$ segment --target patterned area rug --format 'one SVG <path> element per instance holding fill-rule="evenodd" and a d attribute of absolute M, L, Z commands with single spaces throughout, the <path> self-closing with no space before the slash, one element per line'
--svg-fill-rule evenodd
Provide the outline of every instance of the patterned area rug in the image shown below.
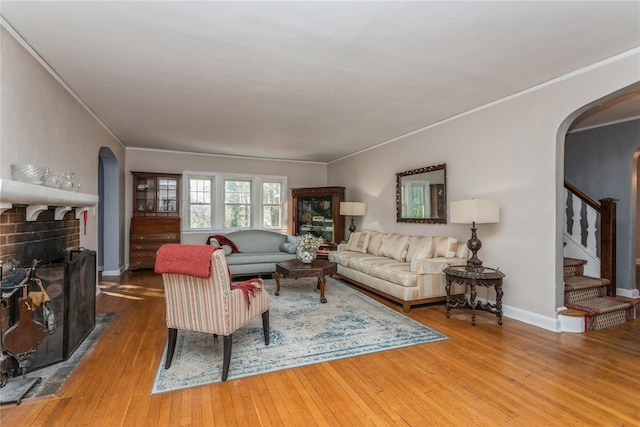
<path fill-rule="evenodd" d="M 233 346 L 228 381 L 239 378 L 402 347 L 443 340 L 447 337 L 331 278 L 327 278 L 325 293 L 328 303 L 320 304 L 316 279 L 282 279 L 280 295 L 274 296 L 275 284 L 273 280 L 265 280 L 265 285 L 271 297 L 270 322 L 271 335 L 269 347 L 264 345 L 261 316 L 233 334 Z M 179 331 L 172 365 L 168 370 L 164 369 L 166 349 L 161 360 L 151 394 L 161 393 L 214 383 L 221 381 L 223 340 L 221 336 L 216 343 L 210 334 Z"/>

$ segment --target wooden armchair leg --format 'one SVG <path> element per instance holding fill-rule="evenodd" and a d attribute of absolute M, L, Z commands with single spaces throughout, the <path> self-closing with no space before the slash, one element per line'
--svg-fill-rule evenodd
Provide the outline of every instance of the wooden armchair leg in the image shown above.
<path fill-rule="evenodd" d="M 223 367 L 222 380 L 223 382 L 227 380 L 232 350 L 232 334 L 227 336 L 223 336 Z"/>
<path fill-rule="evenodd" d="M 170 367 L 174 353 L 175 348 L 177 339 L 177 329 L 172 328 L 168 328 L 167 350 L 167 354 L 165 364 L 165 369 L 168 369 Z"/>
<path fill-rule="evenodd" d="M 270 342 L 270 338 L 269 319 L 269 310 L 268 310 L 263 313 L 262 314 L 263 328 L 265 343 L 268 346 Z"/>

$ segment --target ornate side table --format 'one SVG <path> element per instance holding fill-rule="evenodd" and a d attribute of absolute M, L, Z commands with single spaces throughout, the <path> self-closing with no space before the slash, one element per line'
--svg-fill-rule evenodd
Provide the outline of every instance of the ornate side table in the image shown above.
<path fill-rule="evenodd" d="M 278 296 L 280 291 L 280 276 L 292 278 L 298 278 L 317 277 L 317 287 L 320 291 L 320 300 L 323 304 L 327 302 L 324 294 L 326 281 L 325 276 L 331 276 L 337 272 L 337 264 L 328 261 L 323 259 L 317 259 L 310 263 L 304 263 L 297 259 L 284 261 L 276 264 L 275 278 L 276 284 L 276 288 L 275 295 Z"/>
<path fill-rule="evenodd" d="M 502 298 L 503 294 L 502 285 L 504 274 L 496 269 L 485 267 L 469 267 L 465 265 L 460 265 L 456 266 L 450 266 L 443 270 L 446 276 L 446 317 L 449 318 L 451 308 L 469 306 L 472 313 L 472 325 L 476 326 L 475 315 L 475 309 L 487 311 L 495 314 L 498 318 L 498 324 L 502 326 Z M 494 287 L 496 294 L 496 300 L 495 304 L 476 301 L 476 286 L 482 286 L 487 288 Z M 451 298 L 451 284 L 454 283 L 470 287 L 470 295 L 469 299 L 463 298 Z"/>

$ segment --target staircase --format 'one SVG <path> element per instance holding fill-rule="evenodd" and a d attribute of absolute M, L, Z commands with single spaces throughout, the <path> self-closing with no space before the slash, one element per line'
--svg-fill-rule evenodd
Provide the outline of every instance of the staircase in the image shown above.
<path fill-rule="evenodd" d="M 593 331 L 617 325 L 636 318 L 636 306 L 640 301 L 619 297 L 606 296 L 611 294 L 611 283 L 609 279 L 584 276 L 584 267 L 587 261 L 574 258 L 564 258 L 564 305 L 567 309 L 562 314 L 569 316 L 584 317 L 583 331 Z"/>

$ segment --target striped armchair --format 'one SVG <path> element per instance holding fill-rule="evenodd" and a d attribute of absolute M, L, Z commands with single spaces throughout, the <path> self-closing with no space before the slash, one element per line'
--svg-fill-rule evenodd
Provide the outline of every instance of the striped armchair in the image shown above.
<path fill-rule="evenodd" d="M 170 368 L 175 348 L 178 329 L 223 335 L 223 365 L 222 382 L 227 380 L 232 348 L 232 333 L 261 313 L 262 317 L 265 345 L 269 345 L 269 317 L 270 299 L 261 279 L 254 279 L 234 286 L 231 282 L 223 249 L 216 249 L 211 254 L 211 275 L 206 279 L 183 274 L 162 274 L 166 305 L 166 318 L 168 331 L 167 352 L 165 369 Z"/>

